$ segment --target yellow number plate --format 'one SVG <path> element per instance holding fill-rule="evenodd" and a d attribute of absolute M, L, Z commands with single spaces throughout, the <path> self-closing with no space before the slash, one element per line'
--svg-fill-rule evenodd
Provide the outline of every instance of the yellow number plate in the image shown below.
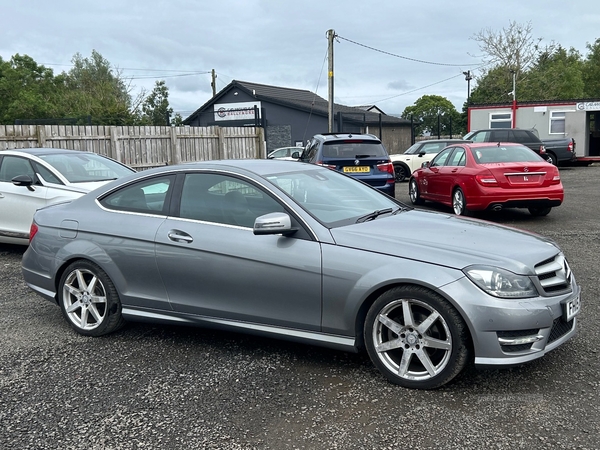
<path fill-rule="evenodd" d="M 343 167 L 343 172 L 350 173 L 362 173 L 369 172 L 370 168 L 367 166 L 346 166 L 348 167 Z"/>

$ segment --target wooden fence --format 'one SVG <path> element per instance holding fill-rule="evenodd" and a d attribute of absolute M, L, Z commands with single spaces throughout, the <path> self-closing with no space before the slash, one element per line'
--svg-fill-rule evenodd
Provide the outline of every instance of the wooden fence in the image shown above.
<path fill-rule="evenodd" d="M 110 157 L 139 170 L 165 165 L 196 161 L 223 159 L 244 159 L 265 158 L 264 129 L 257 127 L 206 127 L 84 126 L 52 125 L 0 125 L 0 150 L 38 147 L 59 148 L 89 151 Z"/>

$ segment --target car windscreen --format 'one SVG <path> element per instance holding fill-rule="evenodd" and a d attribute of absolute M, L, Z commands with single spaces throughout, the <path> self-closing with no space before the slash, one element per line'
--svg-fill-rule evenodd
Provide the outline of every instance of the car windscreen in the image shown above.
<path fill-rule="evenodd" d="M 339 141 L 325 142 L 323 146 L 323 158 L 333 158 L 382 157 L 386 157 L 388 156 L 387 152 L 381 143 L 376 141 L 371 141 L 350 140 L 346 141 Z"/>
<path fill-rule="evenodd" d="M 333 227 L 356 223 L 357 219 L 374 211 L 392 209 L 397 210 L 401 204 L 365 184 L 350 177 L 328 169 L 317 170 L 299 171 L 268 175 L 264 177 L 287 194 L 291 199 L 312 216 L 327 227 Z"/>
<path fill-rule="evenodd" d="M 115 179 L 134 173 L 134 170 L 127 167 L 111 159 L 92 153 L 74 153 L 60 153 L 44 155 L 40 155 L 40 158 L 53 167 L 65 177 L 70 183 L 88 182 L 103 181 Z"/>

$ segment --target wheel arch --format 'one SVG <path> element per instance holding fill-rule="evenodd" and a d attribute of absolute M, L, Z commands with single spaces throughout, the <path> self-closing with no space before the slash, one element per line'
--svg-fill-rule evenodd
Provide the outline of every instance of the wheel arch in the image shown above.
<path fill-rule="evenodd" d="M 427 289 L 441 297 L 444 300 L 454 309 L 455 309 L 465 324 L 467 332 L 467 336 L 471 352 L 474 347 L 472 324 L 467 319 L 467 313 L 450 297 L 443 291 L 428 283 L 418 282 L 414 280 L 407 280 L 405 281 L 398 281 L 383 285 L 378 287 L 369 293 L 361 304 L 356 315 L 355 328 L 355 332 L 356 346 L 360 352 L 365 350 L 365 344 L 364 327 L 368 311 L 377 299 L 385 292 L 394 288 L 401 287 L 414 287 Z"/>

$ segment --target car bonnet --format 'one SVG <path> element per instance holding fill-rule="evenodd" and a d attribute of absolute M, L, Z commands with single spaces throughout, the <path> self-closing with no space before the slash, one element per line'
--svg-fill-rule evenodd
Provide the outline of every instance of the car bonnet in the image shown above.
<path fill-rule="evenodd" d="M 383 217 L 368 222 L 332 229 L 331 233 L 337 245 L 410 259 L 460 269 L 475 264 L 484 264 L 503 268 L 519 274 L 534 275 L 534 266 L 544 260 L 557 254 L 559 250 L 552 240 L 527 232 L 481 220 L 464 218 L 440 213 L 416 210 L 410 210 L 393 216 Z"/>

